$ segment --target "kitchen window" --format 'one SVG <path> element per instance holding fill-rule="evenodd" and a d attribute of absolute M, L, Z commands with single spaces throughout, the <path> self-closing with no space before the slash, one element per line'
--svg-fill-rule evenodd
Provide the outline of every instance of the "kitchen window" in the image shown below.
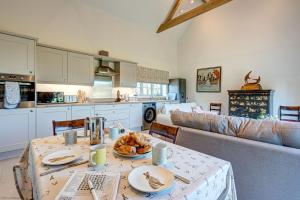
<path fill-rule="evenodd" d="M 168 85 L 166 84 L 146 83 L 138 82 L 137 85 L 136 92 L 137 96 L 167 96 Z"/>

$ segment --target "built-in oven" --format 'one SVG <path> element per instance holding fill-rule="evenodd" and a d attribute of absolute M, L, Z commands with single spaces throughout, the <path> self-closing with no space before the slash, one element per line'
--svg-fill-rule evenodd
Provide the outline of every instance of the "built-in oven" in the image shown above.
<path fill-rule="evenodd" d="M 35 85 L 34 76 L 26 75 L 5 74 L 4 74 L 0 74 L 0 108 L 3 108 L 5 91 L 5 83 L 6 81 L 13 82 L 19 82 L 21 100 L 17 108 L 28 108 L 35 107 Z"/>

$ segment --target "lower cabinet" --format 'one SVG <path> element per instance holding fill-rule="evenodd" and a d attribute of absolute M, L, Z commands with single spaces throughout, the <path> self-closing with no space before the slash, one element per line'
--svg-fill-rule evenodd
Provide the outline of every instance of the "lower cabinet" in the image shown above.
<path fill-rule="evenodd" d="M 71 117 L 72 120 L 83 119 L 89 117 L 94 117 L 95 113 L 95 107 L 93 106 L 72 106 L 72 110 Z"/>
<path fill-rule="evenodd" d="M 24 148 L 29 141 L 35 137 L 36 117 L 35 118 L 36 109 L 10 109 L 12 110 L 5 109 L 1 109 L 0 112 L 0 152 L 6 152 L 20 149 Z"/>
<path fill-rule="evenodd" d="M 141 128 L 143 125 L 143 115 L 142 111 L 143 105 L 141 104 L 130 104 L 130 129 L 135 130 L 141 130 Z"/>
<path fill-rule="evenodd" d="M 43 137 L 47 137 L 53 135 L 53 127 L 52 122 L 53 120 L 60 121 L 71 120 L 71 106 L 65 106 L 67 107 L 61 106 L 63 107 L 53 107 L 41 108 L 37 108 L 37 120 L 36 118 L 37 124 L 37 136 L 38 138 Z"/>

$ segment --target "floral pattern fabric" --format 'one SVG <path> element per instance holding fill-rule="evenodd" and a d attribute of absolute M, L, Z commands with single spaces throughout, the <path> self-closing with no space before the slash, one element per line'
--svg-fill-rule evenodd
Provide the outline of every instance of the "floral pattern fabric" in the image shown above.
<path fill-rule="evenodd" d="M 166 143 L 173 152 L 168 164 L 164 166 L 172 172 L 189 179 L 192 183 L 186 184 L 175 178 L 175 183 L 172 188 L 164 192 L 152 194 L 148 193 L 142 193 L 135 190 L 129 186 L 127 179 L 129 173 L 133 168 L 144 165 L 152 165 L 151 153 L 142 158 L 136 159 L 131 159 L 119 157 L 113 153 L 113 141 L 106 139 L 107 147 L 107 162 L 102 170 L 112 172 L 121 172 L 121 178 L 117 198 L 119 200 L 137 200 L 144 199 L 149 200 L 153 199 L 158 200 L 231 200 L 237 200 L 233 174 L 231 166 L 229 162 L 198 152 L 174 144 Z M 49 200 L 53 200 L 75 170 L 94 170 L 86 164 L 67 169 L 44 176 L 40 176 L 40 174 L 47 171 L 56 168 L 54 167 L 45 166 L 40 162 L 44 156 L 50 153 L 58 150 L 69 149 L 80 152 L 83 160 L 88 160 L 89 156 L 89 139 L 85 138 L 78 139 L 77 145 L 67 146 L 64 145 L 64 140 L 62 136 L 53 136 L 48 138 L 36 139 L 31 142 L 30 149 L 30 160 L 31 177 L 33 184 L 33 194 L 35 199 Z M 152 138 L 152 143 L 155 144 L 162 141 L 157 138 Z"/>

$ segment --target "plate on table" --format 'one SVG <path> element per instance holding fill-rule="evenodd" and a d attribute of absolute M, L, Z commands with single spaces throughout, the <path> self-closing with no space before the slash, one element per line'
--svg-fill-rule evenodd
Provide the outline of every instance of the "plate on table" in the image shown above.
<path fill-rule="evenodd" d="M 128 178 L 129 185 L 140 192 L 151 193 L 161 192 L 167 190 L 173 186 L 174 180 L 174 176 L 171 172 L 164 168 L 157 166 L 148 165 L 144 166 L 138 167 L 134 169 L 129 173 Z M 150 174 L 149 175 L 159 180 L 159 182 L 163 184 L 163 185 L 156 189 L 152 188 L 149 183 L 149 181 L 144 174 L 148 172 Z"/>
<path fill-rule="evenodd" d="M 45 156 L 42 160 L 42 163 L 46 165 L 61 165 L 69 163 L 74 161 L 80 158 L 80 154 L 71 150 L 60 150 L 62 151 L 57 151 L 49 154 Z"/>
<path fill-rule="evenodd" d="M 113 149 L 113 152 L 117 155 L 122 157 L 133 158 L 138 158 L 144 156 L 145 156 L 149 153 L 152 151 L 147 152 L 143 154 L 137 154 L 139 153 L 133 154 L 123 154 L 118 152 L 117 150 Z"/>

